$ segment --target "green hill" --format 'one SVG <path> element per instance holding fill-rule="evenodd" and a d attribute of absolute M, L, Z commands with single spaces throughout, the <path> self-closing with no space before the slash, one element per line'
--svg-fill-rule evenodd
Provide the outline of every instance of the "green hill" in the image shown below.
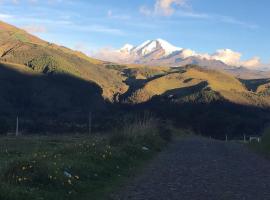
<path fill-rule="evenodd" d="M 123 78 L 119 72 L 113 69 L 108 69 L 103 62 L 90 58 L 79 52 L 75 51 L 46 42 L 35 37 L 22 30 L 16 28 L 0 21 L 0 61 L 24 65 L 32 69 L 33 71 L 45 74 L 52 73 L 68 74 L 88 81 L 94 82 L 100 86 L 103 91 L 102 93 L 104 97 L 109 100 L 113 100 L 115 94 L 126 92 L 127 86 L 122 82 Z"/>
<path fill-rule="evenodd" d="M 260 95 L 263 85 L 259 87 L 260 89 L 256 92 L 249 91 L 245 85 L 239 80 L 233 76 L 226 73 L 212 70 L 209 70 L 194 66 L 190 67 L 187 67 L 185 70 L 181 69 L 180 71 L 169 71 L 160 76 L 145 82 L 141 87 L 134 91 L 128 98 L 128 102 L 135 104 L 140 103 L 146 102 L 150 100 L 156 96 L 170 96 L 176 98 L 180 98 L 184 101 L 190 100 L 195 101 L 194 97 L 196 93 L 204 91 L 210 94 L 210 90 L 214 96 L 215 94 L 215 101 L 218 95 L 220 99 L 224 99 L 230 102 L 242 105 L 247 105 L 265 107 L 270 107 L 270 101 L 269 97 Z M 210 98 L 202 100 L 203 101 L 208 102 Z"/>
<path fill-rule="evenodd" d="M 102 96 L 102 89 L 96 84 L 66 74 L 44 75 L 33 71 L 27 67 L 22 65 L 6 64 L 0 63 L 0 111 L 0 132 L 7 131 L 13 128 L 14 120 L 18 115 L 20 118 L 21 128 L 28 132 L 52 131 L 57 132 L 68 127 L 64 124 L 67 122 L 73 122 L 75 127 L 77 122 L 84 118 L 85 121 L 89 112 L 90 111 L 98 113 L 103 111 L 106 107 L 106 103 Z M 74 125 L 69 124 L 69 127 Z M 79 131 L 81 128 L 77 127 Z"/>
<path fill-rule="evenodd" d="M 46 131 L 50 132 L 73 131 L 86 131 L 89 111 L 95 113 L 95 125 L 97 130 L 115 127 L 120 115 L 133 114 L 147 110 L 156 114 L 165 120 L 171 120 L 182 126 L 186 126 L 204 134 L 224 134 L 228 132 L 240 134 L 241 127 L 246 127 L 245 130 L 252 132 L 261 128 L 270 121 L 268 112 L 270 105 L 270 92 L 269 80 L 240 80 L 233 76 L 224 72 L 205 69 L 194 65 L 179 68 L 161 67 L 150 67 L 138 65 L 119 65 L 115 63 L 108 63 L 88 57 L 82 53 L 44 41 L 4 22 L 0 22 L 0 125 L 0 132 L 6 132 L 14 129 L 14 120 L 18 114 L 22 118 L 24 130 L 33 132 Z"/>

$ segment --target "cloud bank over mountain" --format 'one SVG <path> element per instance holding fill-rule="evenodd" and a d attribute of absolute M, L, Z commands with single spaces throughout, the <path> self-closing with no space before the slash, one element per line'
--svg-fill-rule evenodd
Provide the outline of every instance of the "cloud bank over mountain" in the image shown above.
<path fill-rule="evenodd" d="M 92 55 L 96 58 L 112 62 L 125 63 L 134 63 L 152 65 L 167 65 L 176 67 L 177 66 L 181 66 L 185 64 L 202 64 L 214 65 L 217 61 L 224 64 L 233 67 L 244 67 L 250 69 L 258 69 L 264 66 L 261 62 L 259 57 L 254 57 L 247 60 L 242 60 L 242 53 L 234 51 L 230 49 L 219 49 L 213 53 L 197 53 L 196 51 L 186 48 L 177 47 L 164 40 L 160 39 L 154 40 L 148 40 L 137 46 L 134 46 L 130 44 L 126 44 L 120 49 L 104 48 Z"/>

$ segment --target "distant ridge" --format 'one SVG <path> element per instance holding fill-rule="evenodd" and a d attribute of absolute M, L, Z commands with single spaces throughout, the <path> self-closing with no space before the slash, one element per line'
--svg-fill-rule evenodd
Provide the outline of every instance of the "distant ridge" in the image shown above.
<path fill-rule="evenodd" d="M 160 66 L 181 67 L 190 64 L 194 64 L 211 69 L 221 70 L 226 71 L 240 78 L 248 78 L 252 79 L 257 78 L 263 78 L 270 77 L 270 72 L 265 69 L 258 69 L 250 64 L 258 64 L 259 61 L 255 58 L 245 61 L 237 61 L 238 56 L 240 60 L 240 54 L 229 49 L 223 49 L 217 50 L 217 52 L 211 55 L 209 54 L 201 54 L 194 51 L 190 49 L 186 49 L 181 47 L 177 47 L 162 39 L 157 39 L 155 40 L 148 40 L 137 46 L 127 44 L 118 50 L 114 51 L 110 51 L 100 54 L 94 56 L 100 59 L 124 64 L 137 64 L 153 66 Z"/>

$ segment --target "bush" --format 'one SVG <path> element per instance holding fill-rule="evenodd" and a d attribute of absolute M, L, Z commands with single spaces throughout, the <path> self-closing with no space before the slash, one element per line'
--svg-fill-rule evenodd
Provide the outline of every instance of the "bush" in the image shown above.
<path fill-rule="evenodd" d="M 249 143 L 251 144 L 249 144 L 251 148 L 252 148 L 259 153 L 265 154 L 266 155 L 270 155 L 270 126 L 267 126 L 264 130 L 262 134 L 262 137 L 261 142 L 253 141 Z"/>
<path fill-rule="evenodd" d="M 263 150 L 268 152 L 269 154 L 270 152 L 270 126 L 269 126 L 264 129 L 261 143 L 261 147 Z"/>

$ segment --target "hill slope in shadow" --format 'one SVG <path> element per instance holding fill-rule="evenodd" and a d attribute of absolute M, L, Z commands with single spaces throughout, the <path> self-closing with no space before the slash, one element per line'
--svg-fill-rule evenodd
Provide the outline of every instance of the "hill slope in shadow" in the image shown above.
<path fill-rule="evenodd" d="M 54 121 L 63 122 L 68 121 L 74 123 L 79 122 L 83 120 L 87 121 L 87 117 L 90 111 L 97 113 L 104 111 L 106 108 L 107 104 L 102 96 L 102 89 L 96 84 L 70 75 L 64 74 L 45 75 L 36 73 L 29 70 L 24 66 L 1 63 L 0 66 L 0 111 L 1 109 L 0 118 L 7 121 L 9 126 L 13 123 L 16 116 L 19 116 L 24 123 L 24 130 L 29 129 L 29 131 L 38 131 L 38 129 L 43 129 L 38 125 L 44 122 L 43 128 L 48 123 L 54 123 Z M 52 124 L 51 128 L 55 128 L 54 132 L 57 132 L 59 124 Z M 35 127 L 30 127 L 36 123 Z"/>

